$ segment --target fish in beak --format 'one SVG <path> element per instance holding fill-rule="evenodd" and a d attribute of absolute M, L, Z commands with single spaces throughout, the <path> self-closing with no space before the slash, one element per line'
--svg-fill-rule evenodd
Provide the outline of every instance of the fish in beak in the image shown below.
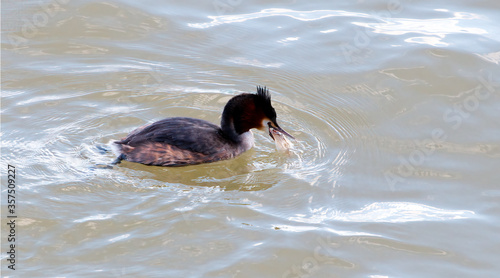
<path fill-rule="evenodd" d="M 268 125 L 269 129 L 269 133 L 270 137 L 274 140 L 276 140 L 275 136 L 277 135 L 280 136 L 280 135 L 284 135 L 292 139 L 296 139 L 294 137 L 280 127 L 279 127 L 277 123 L 269 122 Z"/>

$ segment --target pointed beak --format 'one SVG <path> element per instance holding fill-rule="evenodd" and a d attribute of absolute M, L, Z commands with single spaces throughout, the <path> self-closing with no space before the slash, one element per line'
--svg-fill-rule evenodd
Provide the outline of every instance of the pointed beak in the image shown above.
<path fill-rule="evenodd" d="M 275 140 L 273 133 L 280 133 L 287 136 L 288 137 L 292 139 L 296 139 L 294 137 L 280 127 L 276 124 L 272 124 L 270 123 L 268 124 L 269 128 L 269 134 L 272 139 Z"/>

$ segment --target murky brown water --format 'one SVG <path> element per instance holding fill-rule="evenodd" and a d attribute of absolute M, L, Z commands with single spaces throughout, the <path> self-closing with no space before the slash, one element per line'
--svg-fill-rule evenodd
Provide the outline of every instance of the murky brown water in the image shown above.
<path fill-rule="evenodd" d="M 498 185 L 500 162 L 500 50 L 499 5 L 496 1 L 483 2 L 353 1 L 342 4 L 323 2 L 208 1 L 204 2 L 47 0 L 43 1 L 2 1 L 2 254 L 2 277 L 496 277 L 499 273 L 500 190 Z M 135 127 L 170 116 L 198 117 L 218 124 L 226 100 L 243 91 L 254 91 L 257 84 L 270 87 L 280 125 L 297 138 L 290 153 L 278 152 L 268 135 L 256 130 L 256 147 L 235 160 L 180 168 L 151 167 L 127 162 L 108 170 L 95 166 L 113 161 L 113 154 L 102 150 L 112 140 L 123 137 Z M 8 163 L 16 168 L 16 271 L 9 269 L 7 171 Z"/>

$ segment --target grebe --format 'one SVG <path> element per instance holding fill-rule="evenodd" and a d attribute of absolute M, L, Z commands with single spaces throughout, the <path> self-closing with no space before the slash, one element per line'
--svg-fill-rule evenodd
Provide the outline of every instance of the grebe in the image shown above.
<path fill-rule="evenodd" d="M 167 118 L 136 129 L 129 134 L 122 140 L 114 142 L 119 155 L 113 164 L 117 164 L 124 160 L 150 165 L 163 166 L 182 166 L 219 161 L 233 158 L 252 148 L 254 144 L 253 134 L 249 129 L 256 128 L 262 130 L 268 128 L 269 134 L 274 141 L 274 134 L 282 134 L 294 138 L 277 124 L 275 110 L 271 104 L 271 99 L 268 88 L 257 86 L 257 94 L 245 93 L 235 96 L 228 101 L 223 110 L 220 127 L 204 120 L 184 117 Z"/>

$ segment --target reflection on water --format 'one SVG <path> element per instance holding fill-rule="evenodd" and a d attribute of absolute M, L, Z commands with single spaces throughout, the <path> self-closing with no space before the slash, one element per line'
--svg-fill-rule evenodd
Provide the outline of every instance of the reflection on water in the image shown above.
<path fill-rule="evenodd" d="M 250 1 L 183 2 L 129 1 L 98 2 L 74 0 L 38 3 L 11 2 L 2 7 L 2 160 L 19 168 L 19 271 L 20 277 L 54 277 L 330 277 L 333 272 L 340 277 L 381 277 L 466 276 L 495 277 L 499 252 L 493 248 L 500 227 L 497 186 L 500 149 L 498 123 L 500 77 L 498 43 L 498 11 L 491 2 L 480 6 L 463 3 L 418 3 L 414 1 L 372 1 L 300 3 L 292 0 L 281 4 Z M 255 130 L 256 147 L 236 159 L 201 165 L 175 168 L 153 167 L 127 162 L 111 167 L 102 167 L 115 159 L 108 144 L 128 134 L 133 128 L 170 116 L 196 117 L 218 124 L 224 104 L 235 94 L 254 91 L 257 84 L 270 88 L 279 124 L 296 138 L 289 153 L 279 152 L 268 134 Z M 429 268 L 415 270 L 415 265 L 425 265 Z"/>
<path fill-rule="evenodd" d="M 395 18 L 381 19 L 383 23 L 375 23 L 353 22 L 354 25 L 372 29 L 374 33 L 379 34 L 395 35 L 418 34 L 425 35 L 423 36 L 414 36 L 406 39 L 405 41 L 411 43 L 417 43 L 426 44 L 437 47 L 444 47 L 449 46 L 449 43 L 443 41 L 448 35 L 459 34 L 476 34 L 478 35 L 487 34 L 486 30 L 481 28 L 461 26 L 457 24 L 462 24 L 466 25 L 475 23 L 467 21 L 481 19 L 481 17 L 477 15 L 468 13 L 454 13 L 452 17 L 448 18 L 428 19 L 409 19 Z"/>
<path fill-rule="evenodd" d="M 342 213 L 325 208 L 315 209 L 311 209 L 311 215 L 300 217 L 292 217 L 291 220 L 308 223 L 320 223 L 326 220 L 337 220 L 351 222 L 379 222 L 397 223 L 417 221 L 444 221 L 471 218 L 475 213 L 471 211 L 461 210 L 454 211 L 441 209 L 415 203 L 372 203 L 358 210 Z"/>
<path fill-rule="evenodd" d="M 298 11 L 287 9 L 266 9 L 255 13 L 234 15 L 208 16 L 213 21 L 209 23 L 197 24 L 193 23 L 189 23 L 188 26 L 195 28 L 207 28 L 223 24 L 238 23 L 260 18 L 276 16 L 284 16 L 292 18 L 297 20 L 304 21 L 312 21 L 319 20 L 330 17 L 339 16 L 347 16 L 370 17 L 370 16 L 365 14 L 342 11 L 326 10 Z"/>

